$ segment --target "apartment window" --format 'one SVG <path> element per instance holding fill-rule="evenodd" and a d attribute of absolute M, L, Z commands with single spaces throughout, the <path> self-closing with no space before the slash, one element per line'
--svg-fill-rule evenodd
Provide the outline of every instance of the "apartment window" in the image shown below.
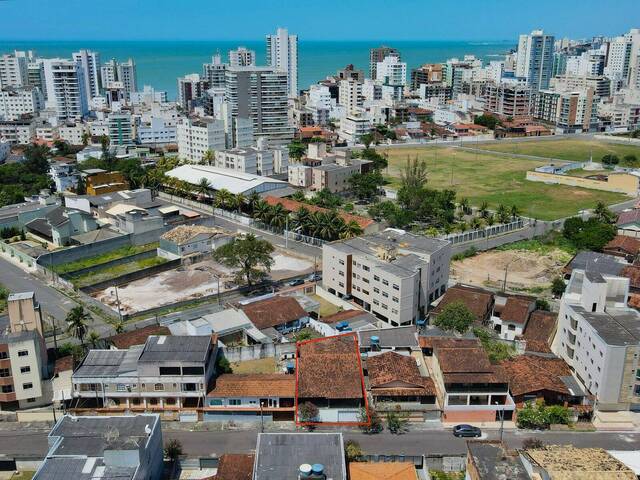
<path fill-rule="evenodd" d="M 355 272 L 352 273 L 352 278 L 357 278 L 357 276 Z M 343 276 L 344 276 L 343 272 L 339 272 L 340 275 Z"/>
<path fill-rule="evenodd" d="M 639 379 L 640 381 L 640 369 L 637 369 L 636 372 L 636 379 Z"/>
<path fill-rule="evenodd" d="M 370 268 L 368 266 L 362 265 L 362 269 L 365 271 L 370 271 Z"/>
<path fill-rule="evenodd" d="M 164 391 L 164 384 L 160 383 L 156 383 L 155 385 L 154 383 L 154 391 Z"/>
<path fill-rule="evenodd" d="M 390 297 L 389 296 L 387 292 L 382 292 L 382 296 L 386 298 Z"/>
<path fill-rule="evenodd" d="M 7 368 L 3 368 L 5 369 L 0 369 L 0 377 L 9 377 L 10 375 L 10 370 Z"/>
<path fill-rule="evenodd" d="M 24 366 L 20 368 L 20 372 L 23 374 L 25 373 L 29 373 L 31 371 L 30 366 Z"/>
<path fill-rule="evenodd" d="M 182 374 L 185 375 L 203 375 L 204 373 L 204 368 L 202 367 L 183 367 L 182 370 Z"/>
<path fill-rule="evenodd" d="M 398 310 L 396 309 L 392 309 L 392 313 L 394 314 L 398 314 Z"/>
<path fill-rule="evenodd" d="M 375 293 L 380 293 L 380 290 L 376 287 L 375 286 L 373 290 L 374 292 Z"/>
<path fill-rule="evenodd" d="M 385 304 L 383 304 L 381 305 L 383 309 L 387 310 L 388 308 L 389 307 Z"/>
<path fill-rule="evenodd" d="M 640 384 L 634 386 L 634 395 L 636 396 L 640 396 Z"/>
<path fill-rule="evenodd" d="M 374 299 L 373 302 L 374 305 L 378 305 L 380 304 L 378 300 L 376 299 Z"/>
<path fill-rule="evenodd" d="M 242 403 L 241 399 L 229 399 L 229 405 L 234 406 L 238 406 L 242 404 Z"/>
<path fill-rule="evenodd" d="M 8 352 L 2 351 L 4 352 L 0 352 L 0 359 L 7 359 L 8 357 Z"/>
<path fill-rule="evenodd" d="M 159 367 L 159 372 L 160 376 L 177 376 L 181 375 L 181 371 L 180 367 Z"/>
<path fill-rule="evenodd" d="M 20 350 L 22 351 L 18 351 L 18 356 L 21 357 L 28 356 L 29 353 L 28 350 Z"/>
<path fill-rule="evenodd" d="M 388 280 L 384 280 L 384 278 L 382 281 L 383 285 L 388 286 L 389 284 Z"/>
<path fill-rule="evenodd" d="M 369 291 L 362 289 L 362 293 L 366 295 L 369 295 Z"/>
<path fill-rule="evenodd" d="M 508 330 L 513 331 L 515 331 L 515 325 L 511 324 L 508 325 Z"/>
<path fill-rule="evenodd" d="M 340 259 L 339 262 L 340 265 L 344 265 L 345 264 L 344 260 Z"/>
<path fill-rule="evenodd" d="M 362 279 L 364 283 L 368 283 L 366 284 L 370 283 L 368 279 L 363 277 Z"/>
<path fill-rule="evenodd" d="M 36 402 L 36 398 L 32 397 L 33 398 L 29 398 L 25 401 L 27 401 L 27 403 L 34 403 Z"/>
<path fill-rule="evenodd" d="M 399 298 L 394 296 L 393 298 L 392 296 L 392 300 L 396 303 L 399 303 Z"/>
<path fill-rule="evenodd" d="M 344 287 L 344 283 L 342 282 L 340 282 L 338 283 L 339 287 Z"/>
<path fill-rule="evenodd" d="M 117 384 L 116 387 L 116 391 L 121 392 L 125 392 L 127 389 L 125 384 Z"/>
<path fill-rule="evenodd" d="M 395 284 L 392 285 L 394 286 L 392 286 L 394 290 L 398 290 L 399 292 L 399 285 Z"/>
<path fill-rule="evenodd" d="M 23 383 L 22 387 L 23 387 L 24 390 L 33 388 L 33 384 L 30 382 L 26 382 L 28 383 Z"/>
<path fill-rule="evenodd" d="M 11 393 L 14 391 L 13 386 L 14 385 L 4 385 L 0 387 L 1 391 L 1 393 Z"/>
<path fill-rule="evenodd" d="M 380 277 L 376 275 L 374 275 L 374 280 L 376 281 L 380 281 Z"/>

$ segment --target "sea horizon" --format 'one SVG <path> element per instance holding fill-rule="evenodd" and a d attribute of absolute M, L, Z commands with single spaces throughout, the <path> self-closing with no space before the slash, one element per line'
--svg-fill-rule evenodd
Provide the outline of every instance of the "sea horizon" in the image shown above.
<path fill-rule="evenodd" d="M 265 40 L 161 40 L 0 40 L 0 54 L 20 50 L 33 50 L 42 57 L 59 57 L 70 58 L 72 52 L 82 49 L 89 49 L 99 52 L 102 62 L 114 58 L 121 61 L 131 58 L 136 62 L 139 90 L 145 85 L 150 85 L 159 90 L 166 90 L 171 100 L 176 98 L 177 78 L 190 73 L 202 73 L 202 63 L 210 62 L 212 56 L 219 51 L 226 62 L 227 51 L 241 46 L 255 50 L 258 65 L 265 65 Z M 298 88 L 305 89 L 332 74 L 347 64 L 352 64 L 368 73 L 369 67 L 369 49 L 383 44 L 399 48 L 403 61 L 408 64 L 408 76 L 411 69 L 425 63 L 443 62 L 450 58 L 473 54 L 485 61 L 499 58 L 516 47 L 515 41 L 502 40 L 346 40 L 299 40 L 298 63 Z"/>

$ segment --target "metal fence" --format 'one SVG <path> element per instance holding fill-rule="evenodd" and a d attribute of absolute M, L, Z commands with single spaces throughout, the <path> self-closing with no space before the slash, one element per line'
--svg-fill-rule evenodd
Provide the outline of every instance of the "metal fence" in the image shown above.
<path fill-rule="evenodd" d="M 450 241 L 453 244 L 465 243 L 497 236 L 513 232 L 525 228 L 525 220 L 521 219 L 518 219 L 510 223 L 488 226 L 482 229 L 466 231 L 467 232 L 453 233 L 441 236 L 441 239 Z"/>

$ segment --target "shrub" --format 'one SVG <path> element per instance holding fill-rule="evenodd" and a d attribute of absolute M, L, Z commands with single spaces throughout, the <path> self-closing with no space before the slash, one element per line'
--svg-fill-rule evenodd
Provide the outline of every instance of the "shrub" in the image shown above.
<path fill-rule="evenodd" d="M 476 255 L 478 251 L 475 247 L 471 247 L 461 252 L 456 254 L 452 256 L 452 260 L 455 261 L 459 261 L 472 257 Z"/>
<path fill-rule="evenodd" d="M 473 323 L 475 319 L 474 315 L 462 301 L 456 301 L 444 306 L 434 321 L 434 325 L 448 331 L 455 331 L 459 333 L 465 333 Z"/>
<path fill-rule="evenodd" d="M 390 432 L 394 434 L 400 434 L 405 432 L 409 429 L 407 428 L 408 422 L 408 414 L 404 412 L 400 412 L 388 411 L 386 417 L 387 423 L 387 427 Z"/>
<path fill-rule="evenodd" d="M 311 422 L 317 419 L 319 414 L 319 410 L 317 406 L 311 402 L 308 401 L 303 403 L 299 407 L 299 414 L 301 422 Z"/>
<path fill-rule="evenodd" d="M 348 462 L 352 462 L 359 461 L 363 454 L 363 452 L 358 442 L 352 440 L 348 440 L 350 441 L 345 442 L 345 451 L 346 457 Z"/>
<path fill-rule="evenodd" d="M 363 433 L 372 434 L 380 433 L 383 429 L 382 421 L 377 411 L 372 408 L 369 408 L 368 413 L 366 408 L 361 408 L 358 418 L 358 422 L 361 424 L 360 429 Z"/>
<path fill-rule="evenodd" d="M 517 412 L 517 424 L 519 428 L 534 429 L 547 429 L 552 424 L 569 424 L 570 418 L 569 409 L 561 405 L 546 406 L 543 401 L 537 402 L 526 402 L 523 408 Z"/>
<path fill-rule="evenodd" d="M 566 289 L 566 285 L 564 281 L 561 277 L 557 277 L 553 279 L 551 289 L 553 295 L 558 297 L 562 295 Z"/>
<path fill-rule="evenodd" d="M 216 366 L 219 373 L 232 373 L 232 368 L 227 358 L 223 356 L 219 356 L 217 360 Z"/>
<path fill-rule="evenodd" d="M 550 311 L 550 305 L 548 301 L 546 299 L 538 298 L 536 301 L 536 309 L 539 310 L 546 311 Z"/>
<path fill-rule="evenodd" d="M 544 443 L 543 441 L 539 439 L 534 437 L 531 437 L 524 440 L 522 445 L 524 449 L 537 449 L 542 448 L 544 447 Z"/>

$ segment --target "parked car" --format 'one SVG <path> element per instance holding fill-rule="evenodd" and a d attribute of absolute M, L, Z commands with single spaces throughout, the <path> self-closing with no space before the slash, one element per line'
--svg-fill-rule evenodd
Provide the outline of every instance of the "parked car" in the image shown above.
<path fill-rule="evenodd" d="M 481 437 L 482 433 L 480 428 L 476 427 L 466 424 L 462 424 L 460 425 L 456 425 L 453 429 L 453 435 L 457 437 Z"/>
<path fill-rule="evenodd" d="M 303 279 L 296 279 L 294 280 L 289 282 L 288 285 L 294 287 L 292 286 L 297 286 L 302 285 L 305 283 Z"/>
<path fill-rule="evenodd" d="M 307 281 L 313 282 L 317 282 L 321 280 L 322 280 L 322 274 L 320 273 L 314 273 L 316 274 L 312 274 L 307 277 Z"/>

